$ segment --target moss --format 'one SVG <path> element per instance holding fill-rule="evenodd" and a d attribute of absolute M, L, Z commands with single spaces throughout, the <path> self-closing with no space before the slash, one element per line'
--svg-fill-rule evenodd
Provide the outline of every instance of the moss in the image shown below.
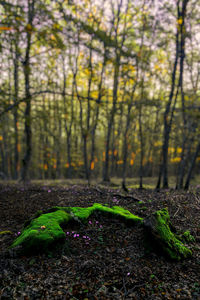
<path fill-rule="evenodd" d="M 85 208 L 79 207 L 54 207 L 49 210 L 45 213 L 41 215 L 39 213 L 39 217 L 31 220 L 24 229 L 22 233 L 13 243 L 10 248 L 14 248 L 18 246 L 21 246 L 24 253 L 43 251 L 44 252 L 50 248 L 52 244 L 58 241 L 65 241 L 65 234 L 61 227 L 66 224 L 71 220 L 86 221 L 93 212 L 98 211 L 103 213 L 107 213 L 111 215 L 121 217 L 122 219 L 132 223 L 142 223 L 143 219 L 139 217 L 134 215 L 127 210 L 121 207 L 117 206 L 110 208 L 97 203 L 96 202 L 93 206 Z"/>
<path fill-rule="evenodd" d="M 148 208 L 144 206 L 145 207 L 141 207 L 140 210 L 144 211 L 148 209 Z"/>
<path fill-rule="evenodd" d="M 93 206 L 85 208 L 79 207 L 54 207 L 50 210 L 56 211 L 57 210 L 63 210 L 70 214 L 73 218 L 77 218 L 83 222 L 88 219 L 88 217 L 92 215 L 95 211 L 99 211 L 110 215 L 121 217 L 123 220 L 132 222 L 133 223 L 140 223 L 140 225 L 143 221 L 143 218 L 141 218 L 133 214 L 127 210 L 119 206 L 108 207 L 100 204 L 98 203 L 94 203 Z"/>
<path fill-rule="evenodd" d="M 160 238 L 164 243 L 164 245 L 163 249 L 170 257 L 171 258 L 177 260 L 181 260 L 182 258 L 186 258 L 190 256 L 191 256 L 192 252 L 186 247 L 184 245 L 180 240 L 176 238 L 175 234 L 170 230 L 169 223 L 170 221 L 168 212 L 169 211 L 165 208 L 161 210 L 156 212 L 157 226 L 157 228 L 156 228 Z"/>
<path fill-rule="evenodd" d="M 70 221 L 73 220 L 81 222 L 86 222 L 89 217 L 95 212 L 100 212 L 103 214 L 107 214 L 112 217 L 119 217 L 124 221 L 133 225 L 137 224 L 142 225 L 144 224 L 144 219 L 133 214 L 129 211 L 119 206 L 109 207 L 96 203 L 93 206 L 85 208 L 79 207 L 54 207 L 42 214 L 39 211 L 38 218 L 32 219 L 24 229 L 21 235 L 16 238 L 10 248 L 21 247 L 23 253 L 45 252 L 50 250 L 52 246 L 58 242 L 64 242 L 66 237 L 61 227 L 65 225 Z M 156 233 L 153 237 L 158 236 L 158 240 L 162 242 L 161 245 L 165 252 L 172 258 L 178 260 L 185 258 L 191 255 L 191 251 L 187 248 L 184 245 L 175 235 L 170 229 L 170 221 L 167 209 L 162 209 L 164 210 L 157 211 L 154 216 L 156 220 Z"/>
<path fill-rule="evenodd" d="M 62 229 L 61 226 L 68 223 L 72 217 L 68 214 L 62 210 L 57 210 L 56 212 L 44 214 L 33 220 L 31 222 L 23 231 L 21 235 L 14 241 L 10 248 L 13 248 L 18 246 L 22 246 L 22 251 L 26 253 L 29 252 L 39 252 L 46 251 L 51 245 L 57 241 L 65 241 L 65 234 Z"/>
<path fill-rule="evenodd" d="M 193 237 L 190 233 L 190 231 L 185 231 L 180 238 L 182 238 L 180 239 L 188 243 L 195 242 L 195 240 L 194 235 Z"/>

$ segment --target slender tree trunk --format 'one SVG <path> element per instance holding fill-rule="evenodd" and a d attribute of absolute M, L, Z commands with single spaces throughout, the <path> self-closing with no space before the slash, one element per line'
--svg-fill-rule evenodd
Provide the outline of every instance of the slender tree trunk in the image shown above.
<path fill-rule="evenodd" d="M 162 154 L 162 158 L 159 170 L 159 175 L 157 183 L 156 189 L 159 189 L 160 187 L 162 176 L 163 174 L 163 188 L 168 188 L 168 151 L 171 128 L 175 106 L 174 104 L 172 109 L 171 110 L 172 101 L 173 101 L 176 84 L 176 76 L 178 63 L 179 55 L 179 47 L 180 49 L 179 42 L 179 28 L 177 28 L 176 37 L 176 51 L 174 64 L 173 68 L 171 85 L 171 89 L 168 102 L 167 103 L 164 114 L 164 132 L 163 139 Z M 181 1 L 178 1 L 177 8 L 178 11 L 177 16 L 177 20 L 179 20 L 180 15 L 179 6 L 179 2 Z"/>
<path fill-rule="evenodd" d="M 117 98 L 118 86 L 119 78 L 120 60 L 120 56 L 118 55 L 116 55 L 115 68 L 114 73 L 113 92 L 113 101 L 112 108 L 109 119 L 108 124 L 106 139 L 105 159 L 105 160 L 103 176 L 103 181 L 108 182 L 110 181 L 109 170 L 109 155 L 110 145 L 110 141 L 112 130 L 114 119 L 116 111 Z"/>
<path fill-rule="evenodd" d="M 93 161 L 94 163 L 95 151 L 96 133 L 96 131 L 98 123 L 100 108 L 101 101 L 102 97 L 102 93 L 103 77 L 105 69 L 107 59 L 106 55 L 106 51 L 107 51 L 105 47 L 104 48 L 104 60 L 102 66 L 100 80 L 98 88 L 98 96 L 96 104 L 96 111 L 94 116 L 93 125 L 91 133 L 91 154 L 90 167 L 92 164 Z"/>
<path fill-rule="evenodd" d="M 142 189 L 143 187 L 143 170 L 144 154 L 144 139 L 143 135 L 142 120 L 142 106 L 140 103 L 139 112 L 139 127 L 140 143 L 140 162 L 139 179 L 139 188 Z"/>
<path fill-rule="evenodd" d="M 19 126 L 18 119 L 18 108 L 17 105 L 14 109 L 14 126 L 15 134 L 14 153 L 14 179 L 18 179 L 19 173 L 18 175 L 20 166 L 19 163 L 19 141 L 18 124 Z M 15 46 L 15 50 L 14 67 L 14 79 L 15 95 L 14 100 L 16 104 L 18 101 L 19 80 L 18 76 L 19 74 L 19 51 L 18 47 L 17 42 L 16 40 Z"/>
<path fill-rule="evenodd" d="M 182 151 L 181 160 L 180 164 L 178 177 L 177 188 L 181 189 L 183 186 L 184 171 L 185 161 L 185 150 L 187 139 L 187 122 L 185 110 L 185 101 L 183 85 L 184 79 L 184 70 L 185 50 L 185 21 L 187 5 L 189 1 L 190 0 L 183 0 L 182 4 L 182 8 L 180 13 L 180 17 L 182 21 L 180 25 L 180 34 L 181 38 L 180 45 L 180 75 L 179 84 L 181 92 L 182 111 L 183 125 L 182 147 Z"/>
<path fill-rule="evenodd" d="M 194 169 L 196 160 L 200 151 L 200 140 L 199 143 L 197 145 L 196 150 L 192 158 L 191 164 L 189 169 L 185 184 L 184 189 L 187 190 L 188 190 L 190 183 L 191 178 L 193 170 Z"/>
<path fill-rule="evenodd" d="M 26 34 L 27 41 L 25 58 L 24 63 L 24 69 L 25 87 L 26 105 L 24 117 L 25 119 L 25 140 L 26 148 L 24 157 L 22 161 L 22 167 L 21 180 L 24 182 L 28 181 L 28 175 L 32 152 L 32 139 L 31 118 L 31 104 L 30 83 L 30 55 L 31 45 L 32 31 L 32 27 L 34 15 L 34 8 L 35 0 L 28 0 L 28 24 L 30 24 L 30 31 L 28 28 Z"/>
<path fill-rule="evenodd" d="M 131 123 L 131 112 L 133 105 L 133 100 L 135 91 L 137 86 L 137 82 L 135 83 L 133 87 L 130 98 L 130 102 L 128 104 L 128 108 L 126 120 L 126 125 L 124 134 L 123 145 L 123 162 L 122 179 L 122 186 L 124 190 L 127 190 L 126 185 L 126 180 L 127 164 L 128 150 L 127 143 L 128 135 Z M 136 78 L 138 75 L 138 67 L 137 69 L 137 73 Z"/>

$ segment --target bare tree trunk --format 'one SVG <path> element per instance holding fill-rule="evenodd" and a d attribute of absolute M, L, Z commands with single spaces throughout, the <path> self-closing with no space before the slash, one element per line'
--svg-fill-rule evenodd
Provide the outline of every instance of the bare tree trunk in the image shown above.
<path fill-rule="evenodd" d="M 183 0 L 182 5 L 182 9 L 180 13 L 180 17 L 182 21 L 180 25 L 180 33 L 181 37 L 180 46 L 180 75 L 179 84 L 181 92 L 182 111 L 183 125 L 182 147 L 182 151 L 181 160 L 179 168 L 179 171 L 177 184 L 177 188 L 180 189 L 183 187 L 184 172 L 185 162 L 185 150 L 188 137 L 187 136 L 187 122 L 185 110 L 185 102 L 183 85 L 184 77 L 184 70 L 185 50 L 185 21 L 187 5 L 189 1 L 190 0 Z"/>
<path fill-rule="evenodd" d="M 139 188 L 142 189 L 143 187 L 143 170 L 144 154 L 144 139 L 143 135 L 142 120 L 142 106 L 143 105 L 139 104 L 140 105 L 139 110 L 139 127 L 140 143 L 140 162 L 139 179 Z"/>
<path fill-rule="evenodd" d="M 168 188 L 168 151 L 171 128 L 173 117 L 175 107 L 175 103 L 176 99 L 174 100 L 174 104 L 172 108 L 171 107 L 174 96 L 176 79 L 177 67 L 178 66 L 179 52 L 180 45 L 179 44 L 179 28 L 177 28 L 176 37 L 176 51 L 174 64 L 173 68 L 171 85 L 171 89 L 168 102 L 167 103 L 164 114 L 164 131 L 163 140 L 162 153 L 162 157 L 160 166 L 159 171 L 159 177 L 157 183 L 156 189 L 159 189 L 160 187 L 162 176 L 163 174 L 163 188 Z M 180 14 L 179 6 L 180 0 L 179 0 L 177 6 L 177 20 L 179 20 Z"/>
<path fill-rule="evenodd" d="M 127 164 L 128 150 L 127 143 L 128 135 L 130 127 L 131 121 L 131 112 L 133 105 L 133 101 L 135 90 L 136 90 L 137 82 L 134 84 L 130 98 L 130 100 L 128 104 L 128 108 L 126 120 L 126 125 L 124 134 L 123 145 L 123 162 L 122 179 L 122 186 L 125 191 L 127 190 L 128 191 L 126 187 L 126 180 Z M 137 69 L 137 72 L 136 79 L 138 75 L 138 67 Z"/>
<path fill-rule="evenodd" d="M 20 168 L 19 161 L 19 144 L 18 121 L 18 109 L 17 105 L 14 109 L 14 126 L 15 134 L 14 153 L 14 179 L 18 179 L 19 173 L 19 166 Z M 15 95 L 14 100 L 16 104 L 18 101 L 19 80 L 19 53 L 18 44 L 17 46 L 18 41 L 15 41 L 15 49 L 14 68 L 14 79 Z"/>
<path fill-rule="evenodd" d="M 26 34 L 27 41 L 25 58 L 24 63 L 24 68 L 25 88 L 26 104 L 25 113 L 24 118 L 25 116 L 25 134 L 26 148 L 24 157 L 22 161 L 22 167 L 21 180 L 25 183 L 28 179 L 28 174 L 30 163 L 32 152 L 32 140 L 31 119 L 31 104 L 30 83 L 30 53 L 31 47 L 32 27 L 34 15 L 34 8 L 35 0 L 28 0 L 28 24 L 30 24 L 30 31 L 28 28 Z"/>
<path fill-rule="evenodd" d="M 187 190 L 188 190 L 190 183 L 191 178 L 193 170 L 194 169 L 196 160 L 200 151 L 200 140 L 199 143 L 197 145 L 196 150 L 192 158 L 191 164 L 189 169 L 185 184 L 184 189 Z"/>
<path fill-rule="evenodd" d="M 106 138 L 106 139 L 105 160 L 103 176 L 103 181 L 108 182 L 110 181 L 109 170 L 109 155 L 110 145 L 110 141 L 114 119 L 115 114 L 116 110 L 117 96 L 118 86 L 119 76 L 120 60 L 120 56 L 117 55 L 116 58 L 114 75 L 113 90 L 113 104 L 109 119 L 108 126 L 108 128 Z"/>
<path fill-rule="evenodd" d="M 119 46 L 119 51 L 116 47 L 115 52 L 114 72 L 113 85 L 112 108 L 109 116 L 107 132 L 106 137 L 105 159 L 105 162 L 103 170 L 103 181 L 108 182 L 110 181 L 109 170 L 109 159 L 110 141 L 112 130 L 113 125 L 116 111 L 116 107 L 118 96 L 117 97 L 118 92 L 119 76 L 122 51 L 126 35 L 126 18 L 125 16 L 124 29 L 122 39 Z M 113 25 L 116 19 L 117 23 L 114 29 L 115 31 L 115 41 L 117 45 L 118 43 L 118 32 L 119 24 L 121 16 L 120 15 L 122 7 L 122 0 L 118 1 L 117 15 L 117 19 L 116 17 L 115 19 L 114 6 L 112 2 L 113 16 Z M 129 4 L 129 0 L 126 9 L 126 13 L 128 10 Z"/>

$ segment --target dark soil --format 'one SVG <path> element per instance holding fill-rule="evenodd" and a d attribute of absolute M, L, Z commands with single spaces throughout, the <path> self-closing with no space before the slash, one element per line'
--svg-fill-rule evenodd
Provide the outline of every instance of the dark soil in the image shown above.
<path fill-rule="evenodd" d="M 0 190 L 0 231 L 10 230 L 13 234 L 0 235 L 0 299 L 118 299 L 200 299 L 200 217 L 200 192 L 196 190 L 188 192 L 168 190 L 157 192 L 149 190 L 131 190 L 130 194 L 137 198 L 141 199 L 144 203 L 139 203 L 130 198 L 116 196 L 122 192 L 110 187 L 100 188 L 74 185 L 69 187 L 29 185 L 25 187 L 18 185 L 1 185 Z M 78 206 L 87 207 L 96 202 L 111 205 L 119 205 L 144 218 L 157 210 L 167 206 L 170 214 L 172 223 L 179 233 L 189 229 L 192 235 L 196 238 L 196 242 L 189 245 L 193 252 L 192 258 L 179 262 L 170 261 L 161 255 L 152 252 L 148 253 L 145 249 L 142 229 L 138 227 L 128 227 L 117 220 L 96 215 L 90 218 L 87 226 L 83 225 L 66 228 L 66 245 L 59 253 L 46 255 L 37 255 L 29 257 L 15 257 L 9 256 L 6 250 L 12 242 L 18 232 L 21 232 L 24 222 L 31 217 L 39 210 L 45 210 L 55 205 L 64 206 Z"/>

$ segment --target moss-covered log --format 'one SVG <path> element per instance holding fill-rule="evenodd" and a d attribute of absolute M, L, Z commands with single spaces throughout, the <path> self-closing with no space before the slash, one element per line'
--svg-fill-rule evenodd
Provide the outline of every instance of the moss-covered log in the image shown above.
<path fill-rule="evenodd" d="M 67 226 L 68 222 L 71 220 L 84 223 L 96 211 L 115 217 L 119 218 L 126 223 L 133 225 L 137 224 L 144 227 L 145 235 L 151 243 L 156 244 L 158 249 L 173 259 L 178 260 L 185 258 L 191 255 L 191 251 L 179 240 L 171 230 L 169 216 L 167 209 L 160 210 L 145 220 L 133 214 L 124 208 L 117 206 L 109 207 L 96 203 L 93 206 L 85 208 L 79 207 L 53 207 L 45 213 L 41 213 L 35 218 L 26 223 L 24 229 L 21 234 L 13 243 L 10 248 L 19 247 L 23 253 L 45 252 L 51 250 L 52 246 L 58 242 L 61 243 L 65 241 L 65 234 L 62 228 Z"/>
<path fill-rule="evenodd" d="M 41 213 L 37 214 L 37 217 L 25 223 L 25 227 L 21 234 L 13 243 L 10 248 L 20 247 L 19 252 L 28 253 L 45 252 L 51 249 L 54 244 L 58 242 L 64 242 L 66 237 L 62 227 L 66 227 L 67 223 L 72 220 L 81 222 L 85 222 L 95 211 L 99 211 L 103 213 L 118 217 L 127 222 L 131 224 L 142 224 L 143 219 L 139 217 L 134 215 L 127 210 L 118 206 L 114 206 L 111 208 L 97 203 L 92 206 L 87 208 L 77 207 L 55 207 L 51 208 L 48 212 L 43 214 Z"/>
<path fill-rule="evenodd" d="M 176 235 L 176 234 L 171 231 L 172 227 L 170 223 L 170 219 L 169 214 L 166 208 L 156 212 L 152 215 L 144 220 L 144 225 L 145 235 L 146 239 L 150 246 L 154 248 L 158 252 L 162 252 L 172 259 L 178 261 L 184 258 L 190 257 L 192 253 L 190 249 L 188 249 Z"/>

